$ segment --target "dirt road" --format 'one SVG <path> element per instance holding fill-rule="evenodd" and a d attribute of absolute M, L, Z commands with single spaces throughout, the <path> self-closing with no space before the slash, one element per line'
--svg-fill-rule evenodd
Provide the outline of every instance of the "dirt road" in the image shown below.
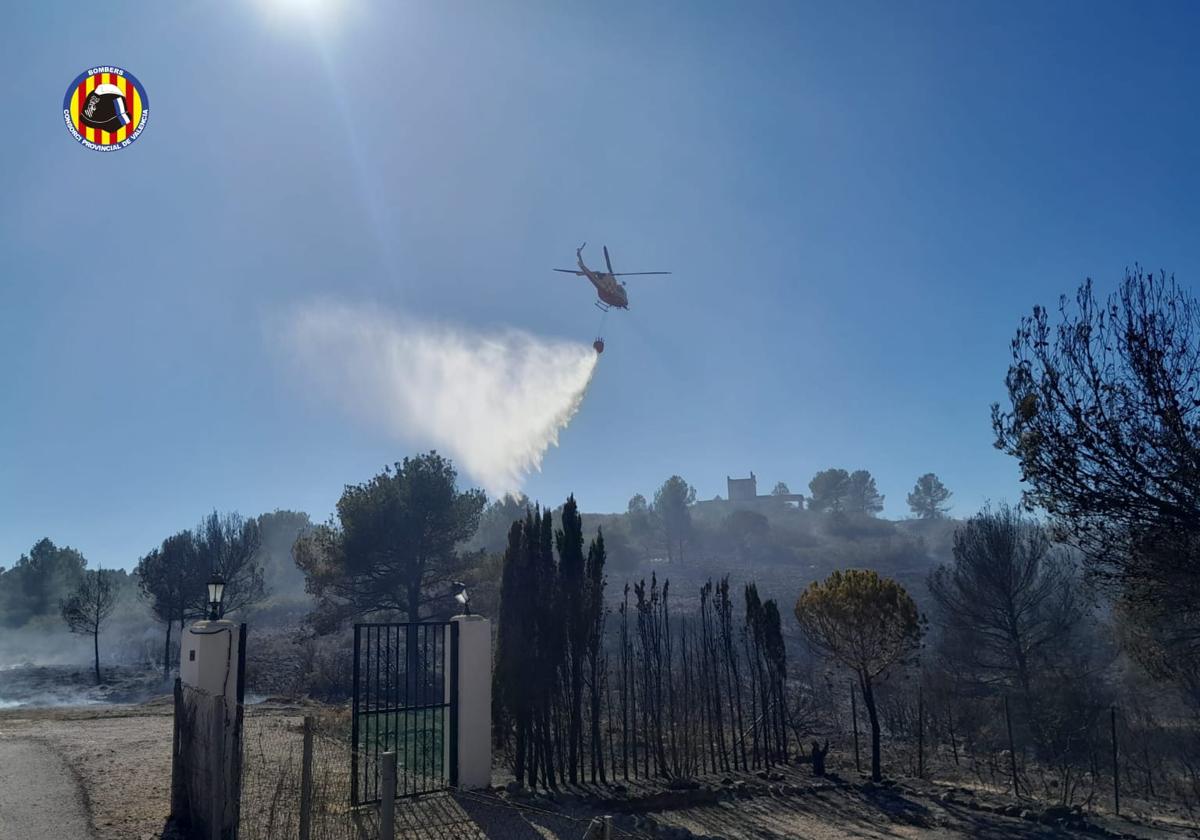
<path fill-rule="evenodd" d="M 93 835 L 78 784 L 66 763 L 44 742 L 22 739 L 0 739 L 0 840 L 91 840 Z"/>

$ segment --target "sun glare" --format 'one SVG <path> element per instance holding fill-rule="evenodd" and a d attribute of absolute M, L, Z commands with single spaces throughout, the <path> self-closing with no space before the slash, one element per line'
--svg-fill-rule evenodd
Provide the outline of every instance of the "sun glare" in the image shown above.
<path fill-rule="evenodd" d="M 327 21 L 341 13 L 346 5 L 346 0 L 258 0 L 258 4 L 272 19 L 283 20 L 295 19 L 311 21 Z"/>

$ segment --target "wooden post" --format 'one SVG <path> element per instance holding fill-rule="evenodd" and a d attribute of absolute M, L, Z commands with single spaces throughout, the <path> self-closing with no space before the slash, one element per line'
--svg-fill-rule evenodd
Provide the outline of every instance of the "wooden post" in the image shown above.
<path fill-rule="evenodd" d="M 923 741 L 923 694 L 922 687 L 919 683 L 918 688 L 918 702 L 917 706 L 918 718 L 917 725 L 918 747 L 918 759 L 917 772 L 918 778 L 924 778 Z"/>
<path fill-rule="evenodd" d="M 850 692 L 852 704 L 852 720 L 854 743 L 855 766 L 857 774 L 861 772 L 859 733 L 858 725 L 856 696 L 854 682 L 850 681 Z"/>
<path fill-rule="evenodd" d="M 312 785 L 313 739 L 314 719 L 307 715 L 304 720 L 301 788 L 300 795 L 299 840 L 311 840 Z"/>
<path fill-rule="evenodd" d="M 226 794 L 229 782 L 225 759 L 225 720 L 226 702 L 224 696 L 218 695 L 210 698 L 211 702 L 209 706 L 212 717 L 210 724 L 210 802 L 211 806 L 209 831 L 211 840 L 222 840 L 222 836 L 226 802 Z"/>
<path fill-rule="evenodd" d="M 1116 710 L 1114 705 L 1110 710 L 1111 737 L 1113 772 L 1114 800 L 1114 809 L 1116 814 L 1120 816 L 1119 768 L 1118 761 L 1118 745 L 1116 725 Z"/>
<path fill-rule="evenodd" d="M 383 768 L 380 814 L 380 840 L 395 840 L 395 800 L 397 781 L 397 762 L 396 753 L 391 750 L 382 754 Z"/>
<path fill-rule="evenodd" d="M 184 715 L 183 693 L 181 679 L 177 677 L 174 682 L 174 711 L 172 745 L 171 789 L 171 816 L 177 824 L 186 822 L 188 818 L 183 764 L 180 722 Z"/>
<path fill-rule="evenodd" d="M 233 730 L 229 739 L 230 754 L 227 760 L 230 777 L 229 791 L 232 809 L 230 819 L 232 828 L 231 839 L 237 840 L 240 823 L 244 752 L 243 738 L 244 728 L 244 708 L 247 623 L 241 623 L 239 629 L 235 695 L 236 703 L 233 724 Z"/>
<path fill-rule="evenodd" d="M 1010 762 L 1013 787 L 1015 796 L 1019 798 L 1020 793 L 1015 755 L 1015 745 L 1013 735 L 1012 724 L 1007 695 L 1003 697 L 1004 707 L 1004 711 L 1008 738 L 1010 750 Z"/>

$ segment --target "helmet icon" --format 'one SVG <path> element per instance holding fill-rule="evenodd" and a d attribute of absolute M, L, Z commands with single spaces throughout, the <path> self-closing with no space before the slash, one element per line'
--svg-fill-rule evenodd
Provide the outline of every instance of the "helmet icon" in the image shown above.
<path fill-rule="evenodd" d="M 149 100 L 143 86 L 131 73 L 121 67 L 102 65 L 83 71 L 70 83 L 63 97 L 62 114 L 67 130 L 76 142 L 96 151 L 112 151 L 125 148 L 138 139 L 145 127 L 149 116 Z"/>
<path fill-rule="evenodd" d="M 80 110 L 80 122 L 91 128 L 104 131 L 114 132 L 130 123 L 131 119 L 127 112 L 125 96 L 117 85 L 109 83 L 99 84 L 89 95 Z"/>

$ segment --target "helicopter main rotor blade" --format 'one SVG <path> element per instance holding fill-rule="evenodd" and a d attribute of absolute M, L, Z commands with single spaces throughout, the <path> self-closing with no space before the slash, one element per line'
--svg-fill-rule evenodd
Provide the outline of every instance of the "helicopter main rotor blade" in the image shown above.
<path fill-rule="evenodd" d="M 568 273 L 581 276 L 584 273 L 576 269 L 567 269 L 555 268 L 551 269 L 557 272 Z"/>
<path fill-rule="evenodd" d="M 611 276 L 613 273 L 613 268 L 609 256 L 608 250 L 606 244 L 603 248 L 606 263 L 608 270 L 608 272 Z"/>
<path fill-rule="evenodd" d="M 672 274 L 672 272 L 666 271 L 652 271 L 648 272 L 632 272 L 612 273 L 612 276 L 623 276 L 646 275 L 667 275 Z"/>

